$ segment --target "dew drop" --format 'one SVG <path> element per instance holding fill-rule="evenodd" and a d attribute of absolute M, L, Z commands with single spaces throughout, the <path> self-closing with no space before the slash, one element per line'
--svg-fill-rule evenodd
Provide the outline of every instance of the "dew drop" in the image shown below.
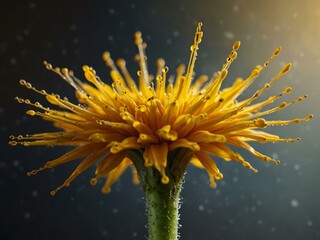
<path fill-rule="evenodd" d="M 8 143 L 12 146 L 15 146 L 19 143 L 16 141 L 11 141 Z"/>
<path fill-rule="evenodd" d="M 24 80 L 22 78 L 19 82 L 20 84 L 24 86 L 25 85 L 28 83 Z"/>
<path fill-rule="evenodd" d="M 97 178 L 93 178 L 90 180 L 90 184 L 93 186 L 95 186 L 97 183 Z"/>
<path fill-rule="evenodd" d="M 162 72 L 165 73 L 166 73 L 170 70 L 169 69 L 166 65 L 163 69 L 162 67 Z"/>

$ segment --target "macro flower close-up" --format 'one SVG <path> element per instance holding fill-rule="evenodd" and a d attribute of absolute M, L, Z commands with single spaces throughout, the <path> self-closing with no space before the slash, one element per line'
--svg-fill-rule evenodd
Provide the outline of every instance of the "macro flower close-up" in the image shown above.
<path fill-rule="evenodd" d="M 147 205 L 149 216 L 149 239 L 177 239 L 177 229 L 166 234 L 162 227 L 173 223 L 165 223 L 174 219 L 177 226 L 180 190 L 186 168 L 189 163 L 207 171 L 211 187 L 216 187 L 216 180 L 221 180 L 223 176 L 216 163 L 216 158 L 228 161 L 235 161 L 254 172 L 258 171 L 233 148 L 240 148 L 246 150 L 262 161 L 280 163 L 279 159 L 274 159 L 254 149 L 249 142 L 258 142 L 264 144 L 270 142 L 297 142 L 300 138 L 285 138 L 265 131 L 268 127 L 295 124 L 312 119 L 311 113 L 305 117 L 286 120 L 266 120 L 266 115 L 282 110 L 305 99 L 307 94 L 287 102 L 282 101 L 276 106 L 268 107 L 285 95 L 290 94 L 292 90 L 289 86 L 266 99 L 260 100 L 260 95 L 271 87 L 279 78 L 290 70 L 291 63 L 286 64 L 275 76 L 249 98 L 239 101 L 238 98 L 280 52 L 281 48 L 277 48 L 265 62 L 255 67 L 249 76 L 236 79 L 229 88 L 221 88 L 222 82 L 227 80 L 228 70 L 237 56 L 241 41 L 234 42 L 230 53 L 221 69 L 210 76 L 203 75 L 197 76 L 194 71 L 200 45 L 203 35 L 201 22 L 198 22 L 194 37 L 189 61 L 187 65 L 182 64 L 177 68 L 175 76 L 171 73 L 163 58 L 157 59 L 157 71 L 154 75 L 148 72 L 145 43 L 140 32 L 135 32 L 135 43 L 139 51 L 135 58 L 140 67 L 136 74 L 129 74 L 124 59 L 112 60 L 109 52 L 103 53 L 103 59 L 109 68 L 112 81 L 110 85 L 101 80 L 92 67 L 84 65 L 83 70 L 86 81 L 79 80 L 70 69 L 54 67 L 44 60 L 45 67 L 59 76 L 74 88 L 78 102 L 74 103 L 55 93 L 48 93 L 44 90 L 38 90 L 25 80 L 20 80 L 21 85 L 42 95 L 50 105 L 49 107 L 41 103 L 17 97 L 17 101 L 32 107 L 26 114 L 52 122 L 60 131 L 15 136 L 11 135 L 10 145 L 37 146 L 41 145 L 54 146 L 75 146 L 75 148 L 54 160 L 48 161 L 44 166 L 27 173 L 33 176 L 40 171 L 80 159 L 80 163 L 62 185 L 51 191 L 51 196 L 64 187 L 68 187 L 75 178 L 90 167 L 95 167 L 95 174 L 89 182 L 93 185 L 99 184 L 101 178 L 104 182 L 101 192 L 109 194 L 112 185 L 128 167 L 132 170 L 134 184 L 141 182 L 147 196 Z M 163 216 L 153 209 L 153 204 L 166 210 Z M 164 201 L 167 205 L 161 206 Z M 167 191 L 167 196 L 162 195 Z"/>
<path fill-rule="evenodd" d="M 0 239 L 17 240 L 26 239 L 57 240 L 61 239 L 126 240 L 247 240 L 320 239 L 320 178 L 319 144 L 320 88 L 319 80 L 320 54 L 320 32 L 316 23 L 320 21 L 320 2 L 316 0 L 302 2 L 297 0 L 269 1 L 236 0 L 160 1 L 121 0 L 95 1 L 42 1 L 38 0 L 16 1 L 5 1 L 1 6 L 0 71 L 0 153 L 0 189 L 2 193 L 0 212 Z"/>

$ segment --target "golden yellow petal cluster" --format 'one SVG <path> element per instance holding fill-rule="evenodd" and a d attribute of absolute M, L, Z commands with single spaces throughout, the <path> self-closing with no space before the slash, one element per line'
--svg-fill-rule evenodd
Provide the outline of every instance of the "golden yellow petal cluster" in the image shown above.
<path fill-rule="evenodd" d="M 34 110 L 28 110 L 27 115 L 38 116 L 52 123 L 62 131 L 25 135 L 11 136 L 10 145 L 21 144 L 25 146 L 43 145 L 58 146 L 77 146 L 72 150 L 57 159 L 49 161 L 41 168 L 31 171 L 27 175 L 33 175 L 42 170 L 55 167 L 72 161 L 81 159 L 79 164 L 63 184 L 51 193 L 53 195 L 63 187 L 68 186 L 80 174 L 93 165 L 97 168 L 91 182 L 94 186 L 99 178 L 107 178 L 101 191 L 109 192 L 111 186 L 128 167 L 132 167 L 134 183 L 139 183 L 138 173 L 130 152 L 140 150 L 144 167 L 157 169 L 162 176 L 161 181 L 164 185 L 169 183 L 168 155 L 176 149 L 188 149 L 192 154 L 190 162 L 197 166 L 205 169 L 209 174 L 212 188 L 216 186 L 215 181 L 223 178 L 214 160 L 209 155 L 229 161 L 233 160 L 256 172 L 257 170 L 238 153 L 233 151 L 231 147 L 238 147 L 246 150 L 264 161 L 280 162 L 255 150 L 248 142 L 255 141 L 262 143 L 271 142 L 292 142 L 300 139 L 285 139 L 263 131 L 266 127 L 308 121 L 313 115 L 295 119 L 271 121 L 264 119 L 263 116 L 278 111 L 303 100 L 307 96 L 303 96 L 288 103 L 282 102 L 277 107 L 263 109 L 291 91 L 290 87 L 285 88 L 277 95 L 272 96 L 265 100 L 257 102 L 262 93 L 291 68 L 291 63 L 284 66 L 274 78 L 246 100 L 237 101 L 238 96 L 257 78 L 259 74 L 280 51 L 280 47 L 276 49 L 268 60 L 262 65 L 257 65 L 246 79 L 237 78 L 230 87 L 221 90 L 221 85 L 228 73 L 228 69 L 237 56 L 240 42 L 235 42 L 231 52 L 221 70 L 210 78 L 203 75 L 195 79 L 194 70 L 199 45 L 203 36 L 202 23 L 199 23 L 196 29 L 189 62 L 187 66 L 181 65 L 177 68 L 176 77 L 168 76 L 169 69 L 162 58 L 157 61 L 157 71 L 155 78 L 148 72 L 145 50 L 146 46 L 139 31 L 135 35 L 135 40 L 139 53 L 136 57 L 140 69 L 137 73 L 137 80 L 129 74 L 124 60 L 120 59 L 114 63 L 108 52 L 103 54 L 103 58 L 110 69 L 113 83 L 109 85 L 103 82 L 90 66 L 82 66 L 87 82 L 82 82 L 68 69 L 53 68 L 50 63 L 44 62 L 46 68 L 59 75 L 74 88 L 79 103 L 72 103 L 56 94 L 50 94 L 43 90 L 38 90 L 22 79 L 20 84 L 44 96 L 53 107 L 45 107 L 38 102 L 33 103 L 27 99 L 16 98 L 18 102 L 32 106 Z"/>

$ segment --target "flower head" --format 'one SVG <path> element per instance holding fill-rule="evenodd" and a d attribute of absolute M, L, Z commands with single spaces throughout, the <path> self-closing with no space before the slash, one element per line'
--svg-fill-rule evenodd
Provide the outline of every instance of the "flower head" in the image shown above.
<path fill-rule="evenodd" d="M 76 168 L 60 187 L 50 193 L 54 195 L 60 188 L 68 186 L 80 174 L 91 166 L 96 165 L 95 175 L 90 181 L 94 186 L 99 178 L 107 178 L 101 191 L 109 192 L 111 186 L 128 167 L 132 168 L 135 183 L 139 183 L 138 172 L 140 167 L 156 169 L 161 175 L 162 184 L 168 184 L 178 171 L 180 175 L 189 162 L 208 171 L 212 187 L 216 186 L 215 181 L 223 177 L 211 156 L 221 158 L 227 161 L 236 161 L 255 172 L 258 171 L 238 153 L 231 149 L 233 146 L 244 149 L 264 161 L 280 162 L 255 150 L 248 142 L 254 141 L 262 143 L 271 142 L 292 142 L 300 139 L 282 138 L 264 131 L 268 126 L 285 125 L 312 119 L 312 115 L 290 120 L 267 120 L 262 117 L 283 109 L 306 98 L 306 94 L 288 103 L 282 102 L 278 106 L 263 110 L 282 96 L 291 93 L 291 88 L 287 87 L 277 95 L 272 96 L 265 100 L 258 102 L 259 96 L 292 67 L 290 63 L 284 66 L 274 78 L 249 98 L 238 102 L 237 97 L 257 78 L 259 74 L 280 51 L 280 47 L 276 49 L 268 60 L 262 65 L 257 65 L 246 79 L 237 78 L 231 87 L 221 89 L 222 82 L 226 79 L 230 65 L 236 59 L 240 41 L 235 42 L 231 52 L 221 70 L 210 78 L 206 76 L 194 77 L 194 69 L 199 45 L 203 36 L 202 23 L 198 23 L 192 46 L 188 66 L 180 65 L 175 77 L 168 77 L 168 68 L 162 58 L 157 61 L 157 71 L 155 79 L 148 72 L 145 52 L 146 46 L 139 31 L 135 35 L 135 40 L 139 53 L 136 58 L 141 69 L 137 72 L 138 82 L 129 74 L 124 59 L 119 59 L 114 63 L 108 52 L 103 54 L 103 59 L 111 70 L 110 74 L 113 81 L 111 85 L 104 83 L 90 66 L 82 66 L 87 82 L 82 82 L 68 69 L 53 68 L 51 64 L 44 62 L 47 69 L 59 75 L 74 88 L 79 103 L 72 103 L 56 94 L 50 94 L 43 90 L 38 90 L 25 80 L 21 80 L 20 84 L 44 96 L 55 109 L 44 106 L 38 102 L 33 103 L 27 99 L 16 98 L 18 102 L 32 106 L 35 110 L 28 110 L 27 115 L 38 116 L 52 123 L 62 131 L 40 133 L 23 136 L 11 136 L 10 145 L 21 144 L 25 146 L 45 145 L 60 146 L 77 146 L 72 150 L 57 159 L 49 161 L 39 169 L 31 171 L 28 176 L 48 168 L 53 168 L 71 161 L 82 159 Z"/>

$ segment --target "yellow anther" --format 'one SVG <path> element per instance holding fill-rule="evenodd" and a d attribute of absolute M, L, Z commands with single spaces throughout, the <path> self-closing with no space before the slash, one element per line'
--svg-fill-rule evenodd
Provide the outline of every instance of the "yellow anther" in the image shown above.
<path fill-rule="evenodd" d="M 281 49 L 281 47 L 279 47 L 276 49 L 275 50 L 272 55 L 275 56 L 276 56 L 280 53 Z"/>
<path fill-rule="evenodd" d="M 37 115 L 35 114 L 37 113 L 33 110 L 29 110 L 25 113 L 27 114 L 31 116 Z"/>
<path fill-rule="evenodd" d="M 286 67 L 283 67 L 283 69 L 281 71 L 282 74 L 284 74 L 289 71 L 292 65 L 293 64 L 289 63 L 284 66 Z"/>
<path fill-rule="evenodd" d="M 241 44 L 241 42 L 240 41 L 236 41 L 233 45 L 233 50 L 237 51 L 239 48 Z"/>
<path fill-rule="evenodd" d="M 279 106 L 279 108 L 283 108 L 287 106 L 287 103 L 286 102 L 282 102 Z"/>
<path fill-rule="evenodd" d="M 162 176 L 161 181 L 163 184 L 168 184 L 170 180 L 168 176 Z"/>

